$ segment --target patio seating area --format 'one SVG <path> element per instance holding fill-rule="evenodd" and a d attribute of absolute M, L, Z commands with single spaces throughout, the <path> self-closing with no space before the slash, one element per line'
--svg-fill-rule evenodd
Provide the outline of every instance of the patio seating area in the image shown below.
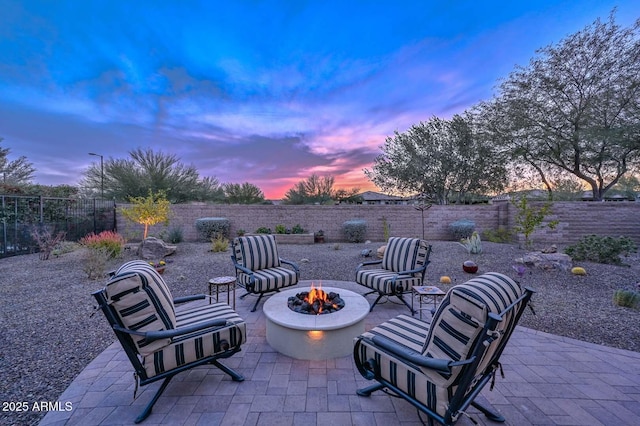
<path fill-rule="evenodd" d="M 261 308 L 252 313 L 254 299 L 236 299 L 236 311 L 247 323 L 247 340 L 240 351 L 224 363 L 246 377 L 244 382 L 236 382 L 214 366 L 201 366 L 176 376 L 158 401 L 143 425 L 321 425 L 414 425 L 421 424 L 416 409 L 403 400 L 378 391 L 369 397 L 358 397 L 356 390 L 371 384 L 360 375 L 351 356 L 318 361 L 298 360 L 279 354 L 266 341 L 266 320 Z M 635 425 L 640 414 L 640 353 L 611 348 L 517 327 L 501 358 L 505 378 L 498 376 L 492 392 L 487 385 L 477 400 L 490 405 L 506 417 L 506 424 L 517 425 L 544 424 L 573 425 Z M 40 425 L 84 424 L 89 425 L 131 424 L 156 391 L 160 383 L 154 383 L 139 389 L 137 399 L 133 400 L 134 384 L 132 367 L 119 343 L 115 342 L 86 367 L 57 400 L 72 403 L 73 410 L 47 413 Z M 382 300 L 366 318 L 367 330 L 399 314 L 408 313 L 405 305 L 392 298 Z M 474 408 L 466 412 L 482 425 L 495 424 Z M 361 294 L 367 290 L 354 283 L 346 283 L 344 288 Z M 473 425 L 468 417 L 462 416 L 457 425 Z"/>

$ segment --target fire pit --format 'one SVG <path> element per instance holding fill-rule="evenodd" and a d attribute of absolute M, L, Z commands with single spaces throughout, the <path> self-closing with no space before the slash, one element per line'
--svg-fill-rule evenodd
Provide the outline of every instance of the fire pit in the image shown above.
<path fill-rule="evenodd" d="M 338 311 L 344 307 L 345 303 L 338 293 L 332 292 L 326 293 L 321 286 L 317 288 L 312 284 L 310 291 L 304 291 L 288 298 L 288 307 L 295 312 L 303 314 L 317 315 L 328 314 Z"/>
<path fill-rule="evenodd" d="M 339 296 L 344 306 L 338 310 L 318 314 L 311 308 L 314 314 L 306 313 L 300 313 L 287 308 L 290 299 L 295 298 L 297 294 L 310 293 L 312 288 L 301 288 L 283 291 L 271 296 L 264 304 L 263 309 L 266 319 L 266 338 L 271 347 L 283 354 L 298 359 L 317 360 L 348 356 L 352 351 L 354 338 L 364 332 L 364 320 L 369 311 L 370 307 L 366 299 L 357 293 L 341 288 L 323 286 L 323 291 L 328 294 L 334 293 Z M 336 285 L 340 285 L 339 281 L 331 281 Z"/>

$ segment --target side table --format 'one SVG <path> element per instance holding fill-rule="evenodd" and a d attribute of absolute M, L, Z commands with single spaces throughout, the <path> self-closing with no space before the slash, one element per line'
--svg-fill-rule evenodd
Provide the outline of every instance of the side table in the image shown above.
<path fill-rule="evenodd" d="M 220 303 L 219 297 L 219 293 L 226 290 L 227 296 L 227 304 L 233 307 L 235 311 L 235 299 L 236 277 L 230 276 L 223 276 L 210 279 L 208 283 L 209 287 L 209 297 L 210 295 L 209 303 L 211 304 L 212 293 L 213 287 L 215 287 L 216 301 Z M 231 300 L 231 291 L 233 293 L 233 297 Z"/>
<path fill-rule="evenodd" d="M 428 302 L 430 298 L 433 302 L 433 310 L 437 307 L 438 298 L 444 296 L 446 293 L 439 288 L 434 286 L 413 286 L 412 289 L 411 307 L 413 312 L 415 312 L 414 307 L 414 300 L 417 295 L 419 302 L 419 306 L 418 310 L 420 314 L 419 318 L 422 320 L 422 311 L 429 308 L 423 308 L 423 299 L 426 298 Z"/>

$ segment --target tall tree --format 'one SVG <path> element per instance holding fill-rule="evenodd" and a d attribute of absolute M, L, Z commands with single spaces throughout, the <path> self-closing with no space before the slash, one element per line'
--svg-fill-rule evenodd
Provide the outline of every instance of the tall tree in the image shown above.
<path fill-rule="evenodd" d="M 248 182 L 241 183 L 243 184 L 233 183 L 229 183 L 223 184 L 223 189 L 225 196 L 225 202 L 232 204 L 258 204 L 264 202 L 265 200 L 264 194 L 260 188 L 255 185 Z"/>
<path fill-rule="evenodd" d="M 594 200 L 598 200 L 629 171 L 638 170 L 640 161 L 640 19 L 627 29 L 616 24 L 613 11 L 607 22 L 596 21 L 582 30 L 569 36 L 556 45 L 542 48 L 526 67 L 517 67 L 499 87 L 498 93 L 493 100 L 480 105 L 476 110 L 488 141 L 499 144 L 519 165 L 533 168 L 550 191 L 552 187 L 550 176 L 554 171 L 567 172 L 579 178 L 591 188 Z"/>
<path fill-rule="evenodd" d="M 354 197 L 360 190 L 356 188 L 351 189 L 335 190 L 333 188 L 335 180 L 334 176 L 321 176 L 313 174 L 306 179 L 297 183 L 295 186 L 288 190 L 283 201 L 286 204 L 325 204 L 340 199 L 348 199 Z"/>
<path fill-rule="evenodd" d="M 9 148 L 0 148 L 0 184 L 4 186 L 16 186 L 29 184 L 33 178 L 33 173 L 36 171 L 32 164 L 27 160 L 25 156 L 22 156 L 13 161 L 9 161 L 8 156 L 10 152 Z M 1 144 L 4 138 L 0 138 L 0 142 Z"/>
<path fill-rule="evenodd" d="M 165 193 L 168 200 L 173 203 L 182 203 L 192 201 L 222 201 L 224 194 L 216 178 L 210 177 L 200 178 L 199 173 L 194 166 L 187 166 L 180 162 L 177 156 L 154 151 L 150 149 L 137 149 L 129 152 L 130 159 L 116 159 L 110 158 L 104 161 L 104 189 L 106 197 L 121 200 L 126 200 L 133 197 L 146 197 L 150 191 L 154 193 L 161 191 Z M 97 192 L 101 188 L 102 171 L 100 165 L 92 164 L 86 172 L 83 185 Z"/>
<path fill-rule="evenodd" d="M 488 144 L 482 144 L 474 135 L 470 118 L 457 115 L 451 120 L 446 120 L 435 117 L 413 126 L 403 133 L 395 132 L 394 137 L 388 137 L 381 148 L 384 153 L 375 158 L 372 170 L 365 169 L 365 175 L 374 183 L 384 191 L 407 194 L 418 193 L 435 203 L 445 204 L 455 197 L 461 199 L 467 194 L 493 192 L 503 189 L 507 179 L 504 164 Z"/>

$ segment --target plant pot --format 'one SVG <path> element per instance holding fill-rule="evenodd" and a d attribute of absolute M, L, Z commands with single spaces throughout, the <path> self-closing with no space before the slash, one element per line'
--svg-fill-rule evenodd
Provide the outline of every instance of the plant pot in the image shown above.
<path fill-rule="evenodd" d="M 476 273 L 478 270 L 478 266 L 475 262 L 471 261 L 465 261 L 463 264 L 463 270 L 468 273 Z"/>

